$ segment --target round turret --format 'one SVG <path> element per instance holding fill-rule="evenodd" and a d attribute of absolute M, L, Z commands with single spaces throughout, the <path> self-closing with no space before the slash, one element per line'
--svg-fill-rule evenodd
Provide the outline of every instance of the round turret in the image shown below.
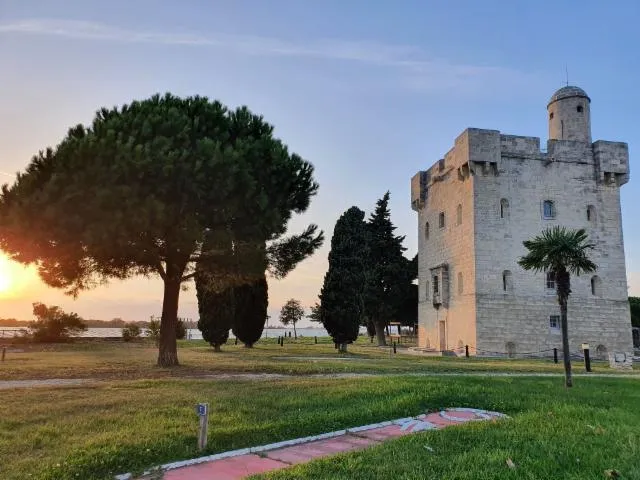
<path fill-rule="evenodd" d="M 547 106 L 549 122 L 549 139 L 554 140 L 569 140 L 586 142 L 591 143 L 590 110 L 590 99 L 586 92 L 580 88 L 575 86 L 565 86 L 556 91 L 552 96 Z"/>

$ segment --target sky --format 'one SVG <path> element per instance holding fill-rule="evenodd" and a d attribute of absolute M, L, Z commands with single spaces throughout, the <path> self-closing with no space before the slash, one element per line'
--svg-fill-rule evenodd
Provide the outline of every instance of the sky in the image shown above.
<path fill-rule="evenodd" d="M 39 150 L 57 144 L 72 125 L 90 122 L 98 108 L 115 106 L 168 91 L 181 96 L 200 94 L 233 107 L 246 105 L 276 127 L 276 134 L 295 152 L 314 164 L 320 189 L 307 212 L 291 221 L 291 233 L 313 221 L 326 232 L 325 246 L 282 281 L 269 280 L 269 311 L 273 323 L 288 298 L 297 298 L 307 307 L 315 303 L 323 280 L 332 230 L 339 215 L 354 204 L 370 214 L 378 198 L 391 191 L 391 216 L 399 234 L 406 236 L 407 257 L 417 253 L 418 218 L 410 207 L 410 178 L 443 156 L 466 127 L 497 129 L 505 133 L 547 138 L 546 103 L 553 92 L 567 82 L 583 87 L 591 97 L 592 138 L 629 142 L 632 178 L 621 190 L 629 294 L 640 295 L 640 217 L 631 213 L 640 200 L 639 180 L 633 175 L 640 136 L 637 117 L 640 110 L 639 1 L 563 1 L 360 0 L 315 2 L 288 0 L 151 1 L 0 0 L 0 183 L 13 181 L 11 175 L 23 169 Z M 161 313 L 162 287 L 160 280 L 136 278 L 81 293 L 75 300 L 41 284 L 34 272 L 0 258 L 0 276 L 11 277 L 12 287 L 0 295 L 0 317 L 31 318 L 31 302 L 53 303 L 87 318 L 142 320 Z M 194 286 L 181 294 L 180 317 L 198 318 Z"/>

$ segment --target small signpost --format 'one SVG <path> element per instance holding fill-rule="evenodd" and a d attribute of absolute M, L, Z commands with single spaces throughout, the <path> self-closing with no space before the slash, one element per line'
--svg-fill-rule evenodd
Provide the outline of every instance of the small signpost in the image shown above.
<path fill-rule="evenodd" d="M 589 345 L 588 343 L 584 343 L 581 345 L 584 353 L 584 357 L 585 367 L 586 372 L 591 372 L 591 367 L 589 351 Z"/>
<path fill-rule="evenodd" d="M 196 411 L 198 415 L 199 419 L 198 445 L 198 449 L 201 451 L 206 448 L 207 440 L 208 421 L 209 405 L 208 403 L 199 403 L 196 407 Z"/>

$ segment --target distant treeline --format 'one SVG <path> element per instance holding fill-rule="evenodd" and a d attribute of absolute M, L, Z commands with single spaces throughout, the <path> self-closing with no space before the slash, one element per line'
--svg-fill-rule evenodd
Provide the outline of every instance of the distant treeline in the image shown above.
<path fill-rule="evenodd" d="M 115 318 L 111 320 L 82 319 L 83 323 L 90 328 L 122 328 L 127 324 L 135 324 L 143 328 L 148 327 L 150 321 L 126 321 L 120 318 Z M 0 318 L 0 327 L 28 327 L 32 320 L 20 320 L 13 318 Z M 185 328 L 197 328 L 197 322 L 190 319 L 182 319 L 185 323 Z"/>
<path fill-rule="evenodd" d="M 96 328 L 122 328 L 128 323 L 133 323 L 145 328 L 149 322 L 147 321 L 140 321 L 128 322 L 119 318 L 108 320 L 109 321 L 92 319 L 83 319 L 83 323 L 85 323 L 87 327 Z M 0 327 L 27 327 L 31 322 L 31 320 L 18 320 L 14 318 L 5 318 L 7 319 L 0 318 Z"/>

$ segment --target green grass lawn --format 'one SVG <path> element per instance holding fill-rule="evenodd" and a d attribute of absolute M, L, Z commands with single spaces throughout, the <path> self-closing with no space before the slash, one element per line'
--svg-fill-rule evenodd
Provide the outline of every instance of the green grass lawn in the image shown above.
<path fill-rule="evenodd" d="M 222 353 L 216 354 L 204 341 L 182 341 L 179 345 L 179 356 L 182 366 L 171 369 L 162 369 L 155 366 L 157 350 L 152 343 L 90 342 L 42 347 L 36 346 L 18 346 L 26 351 L 22 353 L 8 353 L 5 362 L 0 362 L 0 380 L 36 379 L 41 378 L 77 378 L 132 379 L 203 375 L 221 372 L 249 372 L 299 374 L 319 373 L 354 372 L 372 373 L 498 371 L 525 372 L 563 372 L 561 364 L 556 365 L 549 359 L 488 359 L 452 357 L 420 357 L 401 354 L 392 355 L 389 348 L 378 348 L 362 338 L 355 344 L 350 346 L 350 353 L 340 354 L 326 338 L 318 345 L 314 344 L 312 337 L 295 342 L 288 339 L 283 348 L 277 345 L 275 339 L 262 340 L 252 350 L 231 344 L 224 347 Z M 594 370 L 600 373 L 611 372 L 607 364 L 594 361 Z M 575 371 L 583 371 L 583 367 L 576 362 Z"/>
<path fill-rule="evenodd" d="M 197 456 L 195 403 L 207 400 L 211 405 L 208 453 L 262 444 L 431 411 L 450 406 L 464 406 L 498 410 L 514 417 L 498 424 L 469 424 L 448 430 L 418 434 L 362 452 L 300 466 L 270 477 L 275 478 L 423 479 L 427 478 L 470 479 L 603 479 L 605 469 L 617 469 L 625 479 L 640 479 L 640 381 L 636 379 L 604 378 L 578 378 L 573 389 L 564 389 L 561 378 L 536 378 L 414 377 L 392 375 L 350 379 L 301 378 L 252 382 L 170 378 L 111 382 L 72 388 L 0 391 L 0 476 L 3 480 L 28 479 L 109 479 L 115 473 L 144 469 L 160 463 Z M 513 471 L 504 464 L 509 457 L 518 466 Z"/>

